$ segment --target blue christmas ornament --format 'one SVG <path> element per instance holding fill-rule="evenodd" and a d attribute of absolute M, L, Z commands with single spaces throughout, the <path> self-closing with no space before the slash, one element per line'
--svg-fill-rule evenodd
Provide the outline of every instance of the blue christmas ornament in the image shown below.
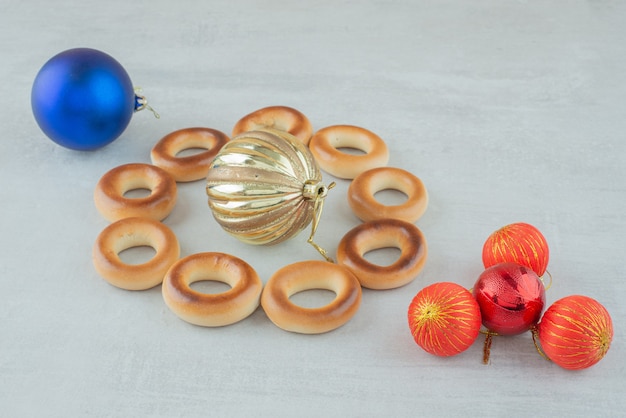
<path fill-rule="evenodd" d="M 86 48 L 77 48 L 62 52 L 53 57 L 41 68 L 34 81 L 31 94 L 31 103 L 34 116 L 42 131 L 57 144 L 74 150 L 92 150 L 105 146 L 120 136 L 128 125 L 134 112 L 148 106 L 144 97 L 136 95 L 130 79 L 126 71 L 114 58 L 100 51 Z"/>

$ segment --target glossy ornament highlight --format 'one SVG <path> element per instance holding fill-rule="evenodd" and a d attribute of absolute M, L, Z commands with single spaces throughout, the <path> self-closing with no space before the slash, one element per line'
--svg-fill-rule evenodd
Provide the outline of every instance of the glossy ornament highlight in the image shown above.
<path fill-rule="evenodd" d="M 295 235 L 313 221 L 317 223 L 317 217 L 321 212 L 321 206 L 329 188 L 322 184 L 322 175 L 307 147 L 294 136 L 286 132 L 269 129 L 261 129 L 241 134 L 232 139 L 222 148 L 213 161 L 208 173 L 206 190 L 209 205 L 214 217 L 224 230 L 244 242 L 257 245 L 277 244 Z"/>
<path fill-rule="evenodd" d="M 447 282 L 440 282 L 425 287 L 415 296 L 409 306 L 408 313 L 408 321 L 411 332 L 416 343 L 427 352 L 439 356 L 451 356 L 461 353 L 471 346 L 478 336 L 481 324 L 480 308 L 470 292 L 458 284 Z"/>
<path fill-rule="evenodd" d="M 563 298 L 553 303 L 546 311 L 537 327 L 537 333 L 542 350 L 548 358 L 561 367 L 568 369 L 583 369 L 593 366 L 603 358 L 609 349 L 613 336 L 613 326 L 611 318 L 604 306 L 590 297 L 578 295 L 571 295 Z"/>
<path fill-rule="evenodd" d="M 494 232 L 490 235 L 484 244 L 482 254 L 483 264 L 486 269 L 496 264 L 504 262 L 513 262 L 531 268 L 540 278 L 545 273 L 549 259 L 549 250 L 547 242 L 542 233 L 535 227 L 526 223 L 515 223 L 505 226 Z"/>
<path fill-rule="evenodd" d="M 31 105 L 34 116 L 40 128 L 51 140 L 64 147 L 76 150 L 92 150 L 105 146 L 120 136 L 129 123 L 135 110 L 145 107 L 145 99 L 136 95 L 127 72 L 115 59 L 103 52 L 87 48 L 76 48 L 59 53 L 46 62 L 35 77 L 31 93 Z"/>
<path fill-rule="evenodd" d="M 503 335 L 515 335 L 527 331 L 539 321 L 545 304 L 545 288 L 536 273 L 528 267 L 513 263 L 499 263 L 485 270 L 478 278 L 473 288 L 473 294 L 480 307 L 483 325 L 490 331 Z"/>

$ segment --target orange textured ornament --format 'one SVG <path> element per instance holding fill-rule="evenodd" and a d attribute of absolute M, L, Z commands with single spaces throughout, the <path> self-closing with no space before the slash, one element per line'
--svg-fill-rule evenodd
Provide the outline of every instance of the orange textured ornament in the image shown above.
<path fill-rule="evenodd" d="M 470 292 L 458 284 L 447 282 L 440 282 L 425 287 L 413 298 L 408 310 L 408 320 L 410 329 L 416 343 L 427 352 L 440 356 L 451 356 L 461 353 L 471 346 L 478 336 L 481 324 L 480 308 Z"/>
<path fill-rule="evenodd" d="M 545 273 L 549 259 L 549 250 L 547 242 L 545 238 L 537 228 L 527 223 L 514 223 L 503 227 L 491 234 L 484 244 L 483 249 L 482 256 L 484 267 L 488 268 L 496 264 L 504 262 L 513 262 L 530 268 L 540 277 Z"/>
<path fill-rule="evenodd" d="M 548 358 L 561 367 L 568 369 L 583 369 L 594 365 L 604 357 L 610 346 L 613 336 L 613 327 L 611 317 L 605 308 L 598 302 L 590 297 L 578 295 L 573 295 L 562 298 L 551 305 L 546 311 L 537 327 L 537 333 L 542 350 Z"/>

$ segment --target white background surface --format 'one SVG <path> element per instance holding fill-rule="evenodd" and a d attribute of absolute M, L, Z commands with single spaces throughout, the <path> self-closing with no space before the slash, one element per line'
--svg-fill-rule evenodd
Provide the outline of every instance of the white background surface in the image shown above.
<path fill-rule="evenodd" d="M 3 0 L 0 7 L 0 198 L 0 409 L 3 416 L 505 416 L 618 416 L 624 414 L 624 330 L 626 286 L 624 274 L 626 117 L 626 5 L 618 0 L 523 1 L 497 0 L 428 2 L 424 1 L 192 1 L 20 2 Z M 423 179 L 431 196 L 427 213 L 417 223 L 429 241 L 429 261 L 413 283 L 392 291 L 364 291 L 361 309 L 350 323 L 335 331 L 317 336 L 294 335 L 274 327 L 261 309 L 239 324 L 218 329 L 197 328 L 176 318 L 163 303 L 159 287 L 141 293 L 118 290 L 97 276 L 91 264 L 91 247 L 106 223 L 92 204 L 93 187 L 104 172 L 126 162 L 148 162 L 151 145 L 170 131 L 193 126 L 208 126 L 228 133 L 238 118 L 260 107 L 279 104 L 299 108 L 317 128 L 345 123 L 367 127 L 385 139 L 391 150 L 390 165 L 407 169 Z M 421 288 L 436 281 L 453 281 L 470 288 L 482 270 L 481 249 L 486 236 L 503 225 L 521 221 L 536 225 L 550 242 L 553 285 L 547 292 L 548 304 L 569 294 L 583 294 L 599 300 L 612 314 L 616 334 L 607 356 L 593 368 L 577 372 L 566 371 L 538 356 L 529 334 L 494 339 L 490 365 L 482 365 L 482 338 L 460 356 L 443 359 L 426 354 L 413 342 L 406 321 L 406 306 Z M 117 58 L 162 116 L 158 121 L 148 112 L 137 113 L 123 136 L 108 147 L 88 154 L 66 150 L 46 139 L 32 118 L 29 95 L 32 82 L 39 68 L 57 52 L 79 46 L 98 48 Z M 165 222 L 179 237 L 183 256 L 202 251 L 225 251 L 241 257 L 256 268 L 264 282 L 277 268 L 304 259 L 319 259 L 302 234 L 282 246 L 263 248 L 246 246 L 227 236 L 212 219 L 201 182 L 179 185 L 179 203 Z M 333 253 L 341 236 L 359 223 L 346 203 L 347 182 L 341 180 L 328 199 L 317 241 Z"/>

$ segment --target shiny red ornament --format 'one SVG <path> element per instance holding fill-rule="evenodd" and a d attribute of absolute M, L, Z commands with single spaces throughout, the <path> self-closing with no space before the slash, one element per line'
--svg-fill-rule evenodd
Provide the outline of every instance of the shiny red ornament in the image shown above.
<path fill-rule="evenodd" d="M 604 357 L 609 349 L 613 336 L 613 327 L 611 318 L 607 310 L 597 301 L 587 296 L 573 295 L 563 298 L 553 303 L 546 311 L 537 327 L 537 332 L 542 349 L 546 356 L 559 366 L 568 369 L 583 369 L 594 365 Z"/>
<path fill-rule="evenodd" d="M 439 282 L 426 287 L 415 296 L 409 306 L 408 317 L 409 327 L 416 343 L 427 352 L 440 356 L 451 356 L 461 353 L 471 346 L 478 336 L 481 324 L 480 311 L 477 303 L 470 292 L 458 284 L 447 282 Z"/>
<path fill-rule="evenodd" d="M 540 277 L 545 273 L 549 259 L 549 250 L 547 242 L 542 233 L 535 227 L 526 223 L 514 223 L 503 227 L 491 234 L 484 244 L 482 253 L 483 265 L 487 268 L 499 263 L 506 262 L 514 262 L 530 268 Z"/>
<path fill-rule="evenodd" d="M 501 335 L 515 335 L 527 331 L 539 321 L 545 304 L 545 288 L 536 273 L 531 268 L 514 263 L 507 262 L 498 264 L 488 268 L 479 276 L 473 288 L 473 294 L 480 307 L 483 325 L 488 329 Z"/>

